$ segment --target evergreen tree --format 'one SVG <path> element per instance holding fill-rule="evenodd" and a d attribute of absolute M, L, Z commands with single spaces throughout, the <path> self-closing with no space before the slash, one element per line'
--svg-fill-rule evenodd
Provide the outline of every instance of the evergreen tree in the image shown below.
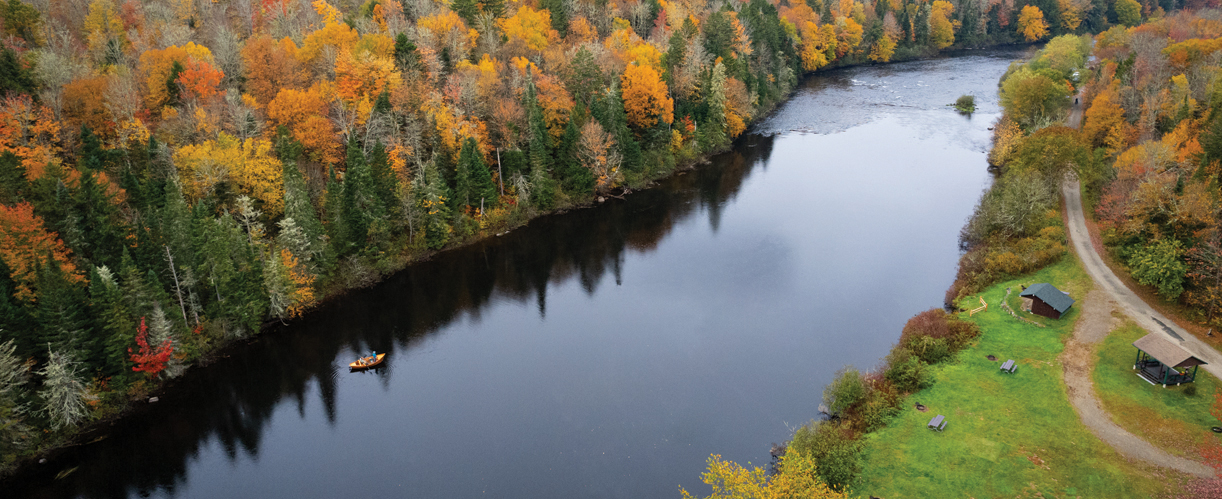
<path fill-rule="evenodd" d="M 549 10 L 552 29 L 556 30 L 562 38 L 567 36 L 567 29 L 569 22 L 564 0 L 539 0 L 539 8 Z"/>
<path fill-rule="evenodd" d="M 476 142 L 473 138 L 467 138 L 463 144 L 460 155 L 457 177 L 457 187 L 455 191 L 455 196 L 460 206 L 480 207 L 482 202 L 485 207 L 491 207 L 497 202 L 496 189 L 492 181 L 491 174 L 485 162 Z"/>
<path fill-rule="evenodd" d="M 86 302 L 79 288 L 68 280 L 54 260 L 48 255 L 38 272 L 37 289 L 37 299 L 35 303 L 35 316 L 41 344 L 50 344 L 58 351 L 72 354 L 74 358 L 83 358 L 94 350 L 89 322 L 83 306 Z"/>
<path fill-rule="evenodd" d="M 88 391 L 79 374 L 79 365 L 71 354 L 48 350 L 48 360 L 43 369 L 38 372 L 44 379 L 39 395 L 43 403 L 42 411 L 51 422 L 52 430 L 75 425 L 88 419 L 89 412 L 86 402 L 88 398 Z"/>
<path fill-rule="evenodd" d="M 541 108 L 536 96 L 536 90 L 529 72 L 527 78 L 525 101 L 525 108 L 527 113 L 530 136 L 529 148 L 532 170 L 542 170 L 547 171 L 551 169 L 553 164 L 551 137 L 548 132 Z"/>
<path fill-rule="evenodd" d="M 364 250 L 368 241 L 370 224 L 375 220 L 383 218 L 385 213 L 380 200 L 376 195 L 369 166 L 357 140 L 354 138 L 349 141 L 347 165 L 347 171 L 345 175 L 341 213 L 342 222 L 345 228 L 344 237 L 344 244 L 339 254 L 344 255 Z"/>
<path fill-rule="evenodd" d="M 338 182 L 334 168 L 330 166 L 324 199 L 324 220 L 326 232 L 332 247 L 332 253 L 338 256 L 344 252 L 346 243 L 345 235 L 347 231 L 342 215 L 343 209 L 345 184 Z"/>
<path fill-rule="evenodd" d="M 480 13 L 480 8 L 479 3 L 475 0 L 453 0 L 450 4 L 450 10 L 457 14 L 465 21 L 467 26 L 476 26 L 477 17 Z"/>
<path fill-rule="evenodd" d="M 285 189 L 285 203 L 284 218 L 281 225 L 281 236 L 285 236 L 286 229 L 284 223 L 286 221 L 300 232 L 300 243 L 292 245 L 285 244 L 282 239 L 281 244 L 286 246 L 300 259 L 309 263 L 317 271 L 319 265 L 325 265 L 329 259 L 326 254 L 327 248 L 324 229 L 311 202 L 304 177 L 297 167 L 295 161 L 287 161 L 282 164 Z"/>
<path fill-rule="evenodd" d="M 135 335 L 135 323 L 123 303 L 123 294 L 110 269 L 104 266 L 92 268 L 89 287 L 90 295 L 90 309 L 98 335 L 98 351 L 94 357 L 101 359 L 100 367 L 104 376 L 123 376 L 129 371 L 127 351 Z"/>
<path fill-rule="evenodd" d="M 448 201 L 452 196 L 445 182 L 439 173 L 434 162 L 430 161 L 424 165 L 421 174 L 417 176 L 414 191 L 419 193 L 417 197 L 419 208 L 424 218 L 423 229 L 427 247 L 431 249 L 441 249 L 449 240 L 452 230 L 448 222 L 450 214 Z"/>
<path fill-rule="evenodd" d="M 930 41 L 929 18 L 931 14 L 931 4 L 922 4 L 919 7 L 913 20 L 913 26 L 915 43 L 920 46 L 925 46 L 929 45 Z"/>
<path fill-rule="evenodd" d="M 419 71 L 423 67 L 421 55 L 416 45 L 410 41 L 405 33 L 399 33 L 396 38 L 395 43 L 395 51 L 394 53 L 396 66 L 401 70 L 407 72 Z"/>
<path fill-rule="evenodd" d="M 0 95 L 12 93 L 21 94 L 33 94 L 38 87 L 36 78 L 31 68 L 22 62 L 16 52 L 7 46 L 0 47 Z"/>
<path fill-rule="evenodd" d="M 30 187 L 29 183 L 26 179 L 23 172 L 24 169 L 20 167 L 21 159 L 10 151 L 0 152 L 0 203 L 9 204 L 14 204 L 23 200 Z"/>
<path fill-rule="evenodd" d="M 395 173 L 391 169 L 389 157 L 383 144 L 379 139 L 368 156 L 368 162 L 373 192 L 380 201 L 383 208 L 388 210 L 397 204 Z"/>
<path fill-rule="evenodd" d="M 563 188 L 573 196 L 583 200 L 592 196 L 596 181 L 590 169 L 582 166 L 578 156 L 580 135 L 577 123 L 585 121 L 585 113 L 577 109 L 572 114 L 561 140 L 557 155 L 558 163 L 558 173 L 561 178 Z"/>
<path fill-rule="evenodd" d="M 81 234 L 81 244 L 79 256 L 96 265 L 114 265 L 118 263 L 119 251 L 123 244 L 124 235 L 122 215 L 111 194 L 98 182 L 97 173 L 93 171 L 83 170 L 76 190 L 73 197 L 75 207 L 73 220 Z"/>

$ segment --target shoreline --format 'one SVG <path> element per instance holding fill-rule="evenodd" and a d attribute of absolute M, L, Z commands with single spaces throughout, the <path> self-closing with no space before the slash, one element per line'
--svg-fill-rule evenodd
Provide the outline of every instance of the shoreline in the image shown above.
<path fill-rule="evenodd" d="M 40 461 L 51 462 L 75 449 L 109 437 L 111 433 L 109 429 L 122 421 L 151 410 L 154 403 L 148 401 L 154 397 L 162 398 L 178 389 L 179 384 L 198 368 L 206 368 L 255 342 L 280 335 L 303 316 L 287 321 L 271 320 L 263 321 L 258 332 L 242 338 L 233 338 L 222 342 L 189 364 L 185 372 L 178 377 L 160 381 L 156 387 L 134 399 L 129 398 L 114 413 L 77 428 L 72 433 L 56 437 L 50 444 L 35 450 L 0 471 L 0 483 L 28 474 L 37 474 L 42 471 Z M 387 268 L 373 271 L 354 286 L 341 277 L 324 288 L 321 296 L 303 311 L 303 315 L 316 312 L 355 291 L 377 285 L 418 264 L 430 261 L 437 255 L 490 241 L 526 226 L 537 220 L 565 214 L 573 210 L 592 208 L 602 204 L 594 197 L 583 202 L 569 204 L 544 212 L 535 212 L 530 216 L 498 231 L 481 234 L 436 250 L 427 250 L 413 254 L 410 246 L 402 245 L 403 250 Z M 830 72 L 862 66 L 884 66 L 892 64 L 959 56 L 980 50 L 1005 48 L 1032 44 L 1003 44 L 992 46 L 947 50 L 931 56 L 895 60 L 885 63 L 863 62 L 832 66 L 803 75 L 785 96 L 760 111 L 751 121 L 751 127 L 771 116 L 793 97 L 800 85 L 811 77 Z M 754 134 L 750 128 L 747 132 L 722 147 L 676 165 L 662 174 L 643 181 L 626 194 L 660 188 L 662 182 L 710 163 L 714 157 L 732 150 L 744 137 Z"/>

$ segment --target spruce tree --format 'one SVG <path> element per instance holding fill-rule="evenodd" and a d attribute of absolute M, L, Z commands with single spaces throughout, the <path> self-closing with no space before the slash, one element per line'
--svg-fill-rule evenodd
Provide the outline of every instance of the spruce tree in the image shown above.
<path fill-rule="evenodd" d="M 579 199 L 589 198 L 592 194 L 596 182 L 591 170 L 582 166 L 578 156 L 580 135 L 577 123 L 585 120 L 585 113 L 576 108 L 572 114 L 561 139 L 557 154 L 558 168 L 558 173 L 561 179 L 563 188 L 571 195 Z"/>
<path fill-rule="evenodd" d="M 525 101 L 524 106 L 528 115 L 528 124 L 530 135 L 529 150 L 532 170 L 542 170 L 547 171 L 551 169 L 553 165 L 551 137 L 547 129 L 543 116 L 542 109 L 536 97 L 536 90 L 529 72 L 527 78 Z"/>
<path fill-rule="evenodd" d="M 38 271 L 37 288 L 37 299 L 35 303 L 35 315 L 37 327 L 40 333 L 40 343 L 51 344 L 55 350 L 71 354 L 76 358 L 85 358 L 93 350 L 92 339 L 88 318 L 85 314 L 85 300 L 81 289 L 67 279 L 59 265 L 48 254 Z"/>
<path fill-rule="evenodd" d="M 455 195 L 463 205 L 479 207 L 482 199 L 484 207 L 491 207 L 497 202 L 496 189 L 492 181 L 491 174 L 474 138 L 467 138 L 464 142 L 460 153 L 458 177 L 459 186 L 455 191 Z"/>
<path fill-rule="evenodd" d="M 90 311 L 95 323 L 98 339 L 98 351 L 96 357 L 101 359 L 100 367 L 104 376 L 124 376 L 129 370 L 127 348 L 131 347 L 135 332 L 135 323 L 123 303 L 123 295 L 113 274 L 109 268 L 104 266 L 92 268 L 89 287 L 90 295 Z"/>
<path fill-rule="evenodd" d="M 323 265 L 329 260 L 326 256 L 325 232 L 310 198 L 304 178 L 294 161 L 287 161 L 282 164 L 285 189 L 285 203 L 284 220 L 290 220 L 301 234 L 301 244 L 290 247 L 296 256 L 310 263 L 312 268 Z M 284 225 L 281 225 L 281 235 L 284 236 Z"/>

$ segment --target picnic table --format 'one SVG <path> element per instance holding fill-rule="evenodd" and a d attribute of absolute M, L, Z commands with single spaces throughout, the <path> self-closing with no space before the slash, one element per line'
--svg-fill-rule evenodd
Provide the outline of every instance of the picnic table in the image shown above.
<path fill-rule="evenodd" d="M 1001 371 L 1004 372 L 1014 373 L 1017 368 L 1015 361 L 1011 359 L 1006 361 L 1000 368 Z"/>
<path fill-rule="evenodd" d="M 947 423 L 945 420 L 944 416 L 939 414 L 932 419 L 928 424 L 928 428 L 932 430 L 941 431 L 945 428 Z"/>

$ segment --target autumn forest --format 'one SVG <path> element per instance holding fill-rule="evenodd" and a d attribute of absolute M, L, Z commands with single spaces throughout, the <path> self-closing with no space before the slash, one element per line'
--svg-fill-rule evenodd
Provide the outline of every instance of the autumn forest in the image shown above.
<path fill-rule="evenodd" d="M 1213 123 L 1201 109 L 1212 100 L 1198 61 L 1216 60 L 1213 41 L 1179 40 L 1213 25 L 1165 21 L 1166 28 L 1123 29 L 1183 7 L 1173 0 L 1140 3 L 1136 0 L 779 0 L 490 0 L 316 1 L 292 0 L 10 0 L 0 4 L 0 427 L 0 466 L 8 467 L 37 449 L 64 442 L 78 425 L 114 415 L 223 344 L 257 334 L 264 323 L 290 319 L 326 297 L 373 282 L 432 252 L 517 227 L 539 214 L 586 205 L 635 190 L 726 147 L 794 88 L 803 75 L 824 68 L 932 56 L 945 49 L 1043 41 L 1055 35 L 1103 32 L 1099 45 L 1138 53 L 1105 68 L 1115 83 L 1092 86 L 1086 129 L 1091 141 L 1134 166 L 1169 157 Z M 1158 251 L 1185 251 L 1203 239 L 1179 225 L 1121 226 L 1139 207 L 1106 187 L 1101 205 L 1115 215 L 1117 242 L 1153 236 Z M 1204 167 L 1197 174 L 1166 177 L 1161 185 L 1191 201 L 1218 173 Z M 1146 63 L 1169 31 L 1182 48 L 1155 68 Z M 1128 145 L 1157 131 L 1175 139 L 1164 148 L 1128 151 Z M 1217 148 L 1201 140 L 1206 156 Z M 1202 297 L 1199 285 L 1185 296 Z"/>

